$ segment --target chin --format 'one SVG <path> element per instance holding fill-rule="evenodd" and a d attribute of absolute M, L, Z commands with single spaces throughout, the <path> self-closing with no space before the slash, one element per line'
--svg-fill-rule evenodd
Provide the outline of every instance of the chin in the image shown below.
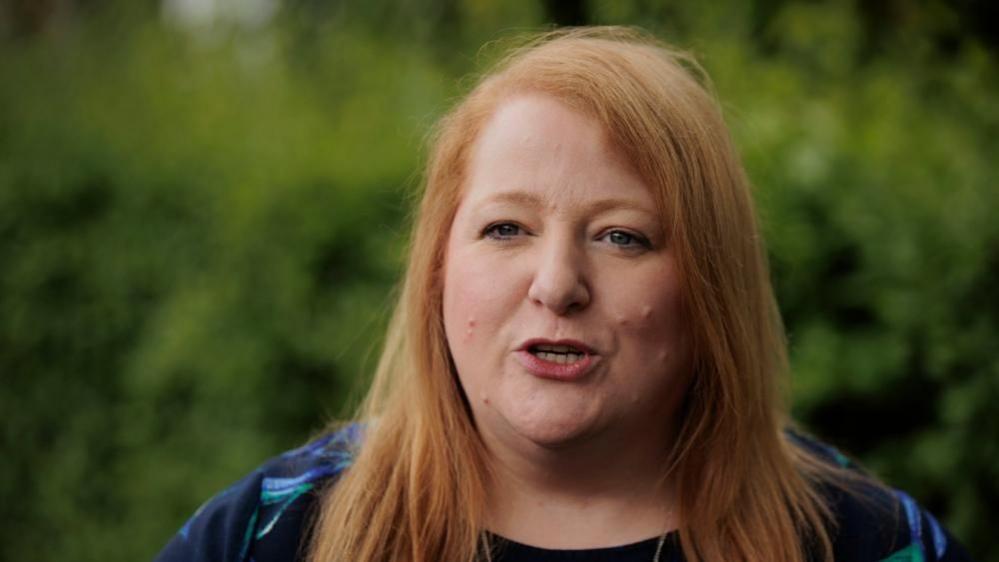
<path fill-rule="evenodd" d="M 513 430 L 521 437 L 540 447 L 548 449 L 560 449 L 568 447 L 583 441 L 593 435 L 594 431 L 590 424 L 579 420 L 546 419 L 542 420 L 525 420 L 511 423 Z"/>
<path fill-rule="evenodd" d="M 604 412 L 600 400 L 596 399 L 588 389 L 565 388 L 529 377 L 512 379 L 518 383 L 503 387 L 492 394 L 492 405 L 478 413 L 487 416 L 482 420 L 495 432 L 504 433 L 524 442 L 548 449 L 563 448 L 586 440 L 599 432 Z"/>

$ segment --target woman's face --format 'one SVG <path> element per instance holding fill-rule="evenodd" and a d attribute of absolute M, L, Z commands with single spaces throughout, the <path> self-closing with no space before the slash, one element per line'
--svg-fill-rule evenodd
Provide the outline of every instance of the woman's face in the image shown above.
<path fill-rule="evenodd" d="M 664 225 L 649 189 L 610 145 L 599 123 L 546 95 L 525 95 L 506 100 L 489 120 L 472 151 L 464 193 L 451 229 L 446 252 L 443 312 L 447 338 L 456 368 L 479 430 L 488 444 L 502 443 L 518 447 L 531 443 L 551 449 L 603 435 L 620 440 L 662 434 L 686 384 L 687 352 L 680 310 L 682 288 Z"/>

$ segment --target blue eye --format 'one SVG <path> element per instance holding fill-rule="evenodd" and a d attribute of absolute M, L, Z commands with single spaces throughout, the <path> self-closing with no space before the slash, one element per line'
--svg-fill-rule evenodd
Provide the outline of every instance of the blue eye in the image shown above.
<path fill-rule="evenodd" d="M 607 241 L 614 245 L 627 249 L 642 248 L 651 248 L 650 242 L 642 236 L 621 230 L 614 230 L 607 233 L 604 237 Z"/>
<path fill-rule="evenodd" d="M 503 223 L 497 223 L 489 226 L 482 232 L 485 237 L 497 239 L 508 239 L 523 233 L 522 228 L 515 224 L 507 222 Z"/>

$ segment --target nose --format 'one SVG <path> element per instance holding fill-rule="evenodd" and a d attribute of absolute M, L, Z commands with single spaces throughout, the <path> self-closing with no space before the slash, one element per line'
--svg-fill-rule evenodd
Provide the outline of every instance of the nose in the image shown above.
<path fill-rule="evenodd" d="M 534 274 L 528 293 L 528 298 L 533 302 L 546 307 L 558 315 L 566 315 L 583 309 L 590 303 L 590 290 L 584 271 L 583 257 L 573 243 L 566 236 L 563 240 L 553 236 L 537 255 Z"/>

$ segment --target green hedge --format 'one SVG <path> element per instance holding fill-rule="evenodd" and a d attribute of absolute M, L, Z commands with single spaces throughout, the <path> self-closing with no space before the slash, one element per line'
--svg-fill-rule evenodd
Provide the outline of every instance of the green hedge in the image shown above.
<path fill-rule="evenodd" d="M 460 90 L 457 78 L 476 67 L 475 46 L 502 35 L 495 30 L 538 25 L 544 16 L 539 3 L 520 2 L 415 3 L 443 7 L 426 27 L 379 23 L 388 3 L 373 2 L 366 11 L 317 15 L 314 3 L 292 4 L 269 26 L 209 33 L 168 28 L 141 11 L 125 22 L 87 15 L 57 33 L 4 40 L 0 54 L 0 364 L 4 464 L 0 468 L 0 559 L 148 560 L 201 501 L 267 457 L 301 442 L 355 402 L 371 369 L 402 260 L 410 193 L 418 183 L 423 133 Z M 971 44 L 943 55 L 917 33 L 874 53 L 864 49 L 857 17 L 845 3 L 787 3 L 764 22 L 734 1 L 662 12 L 624 1 L 589 3 L 595 22 L 643 24 L 696 51 L 712 74 L 756 189 L 794 359 L 795 414 L 812 430 L 846 449 L 890 482 L 915 493 L 985 560 L 999 561 L 999 553 L 988 551 L 999 497 L 999 233 L 994 163 L 999 147 L 995 54 Z"/>

